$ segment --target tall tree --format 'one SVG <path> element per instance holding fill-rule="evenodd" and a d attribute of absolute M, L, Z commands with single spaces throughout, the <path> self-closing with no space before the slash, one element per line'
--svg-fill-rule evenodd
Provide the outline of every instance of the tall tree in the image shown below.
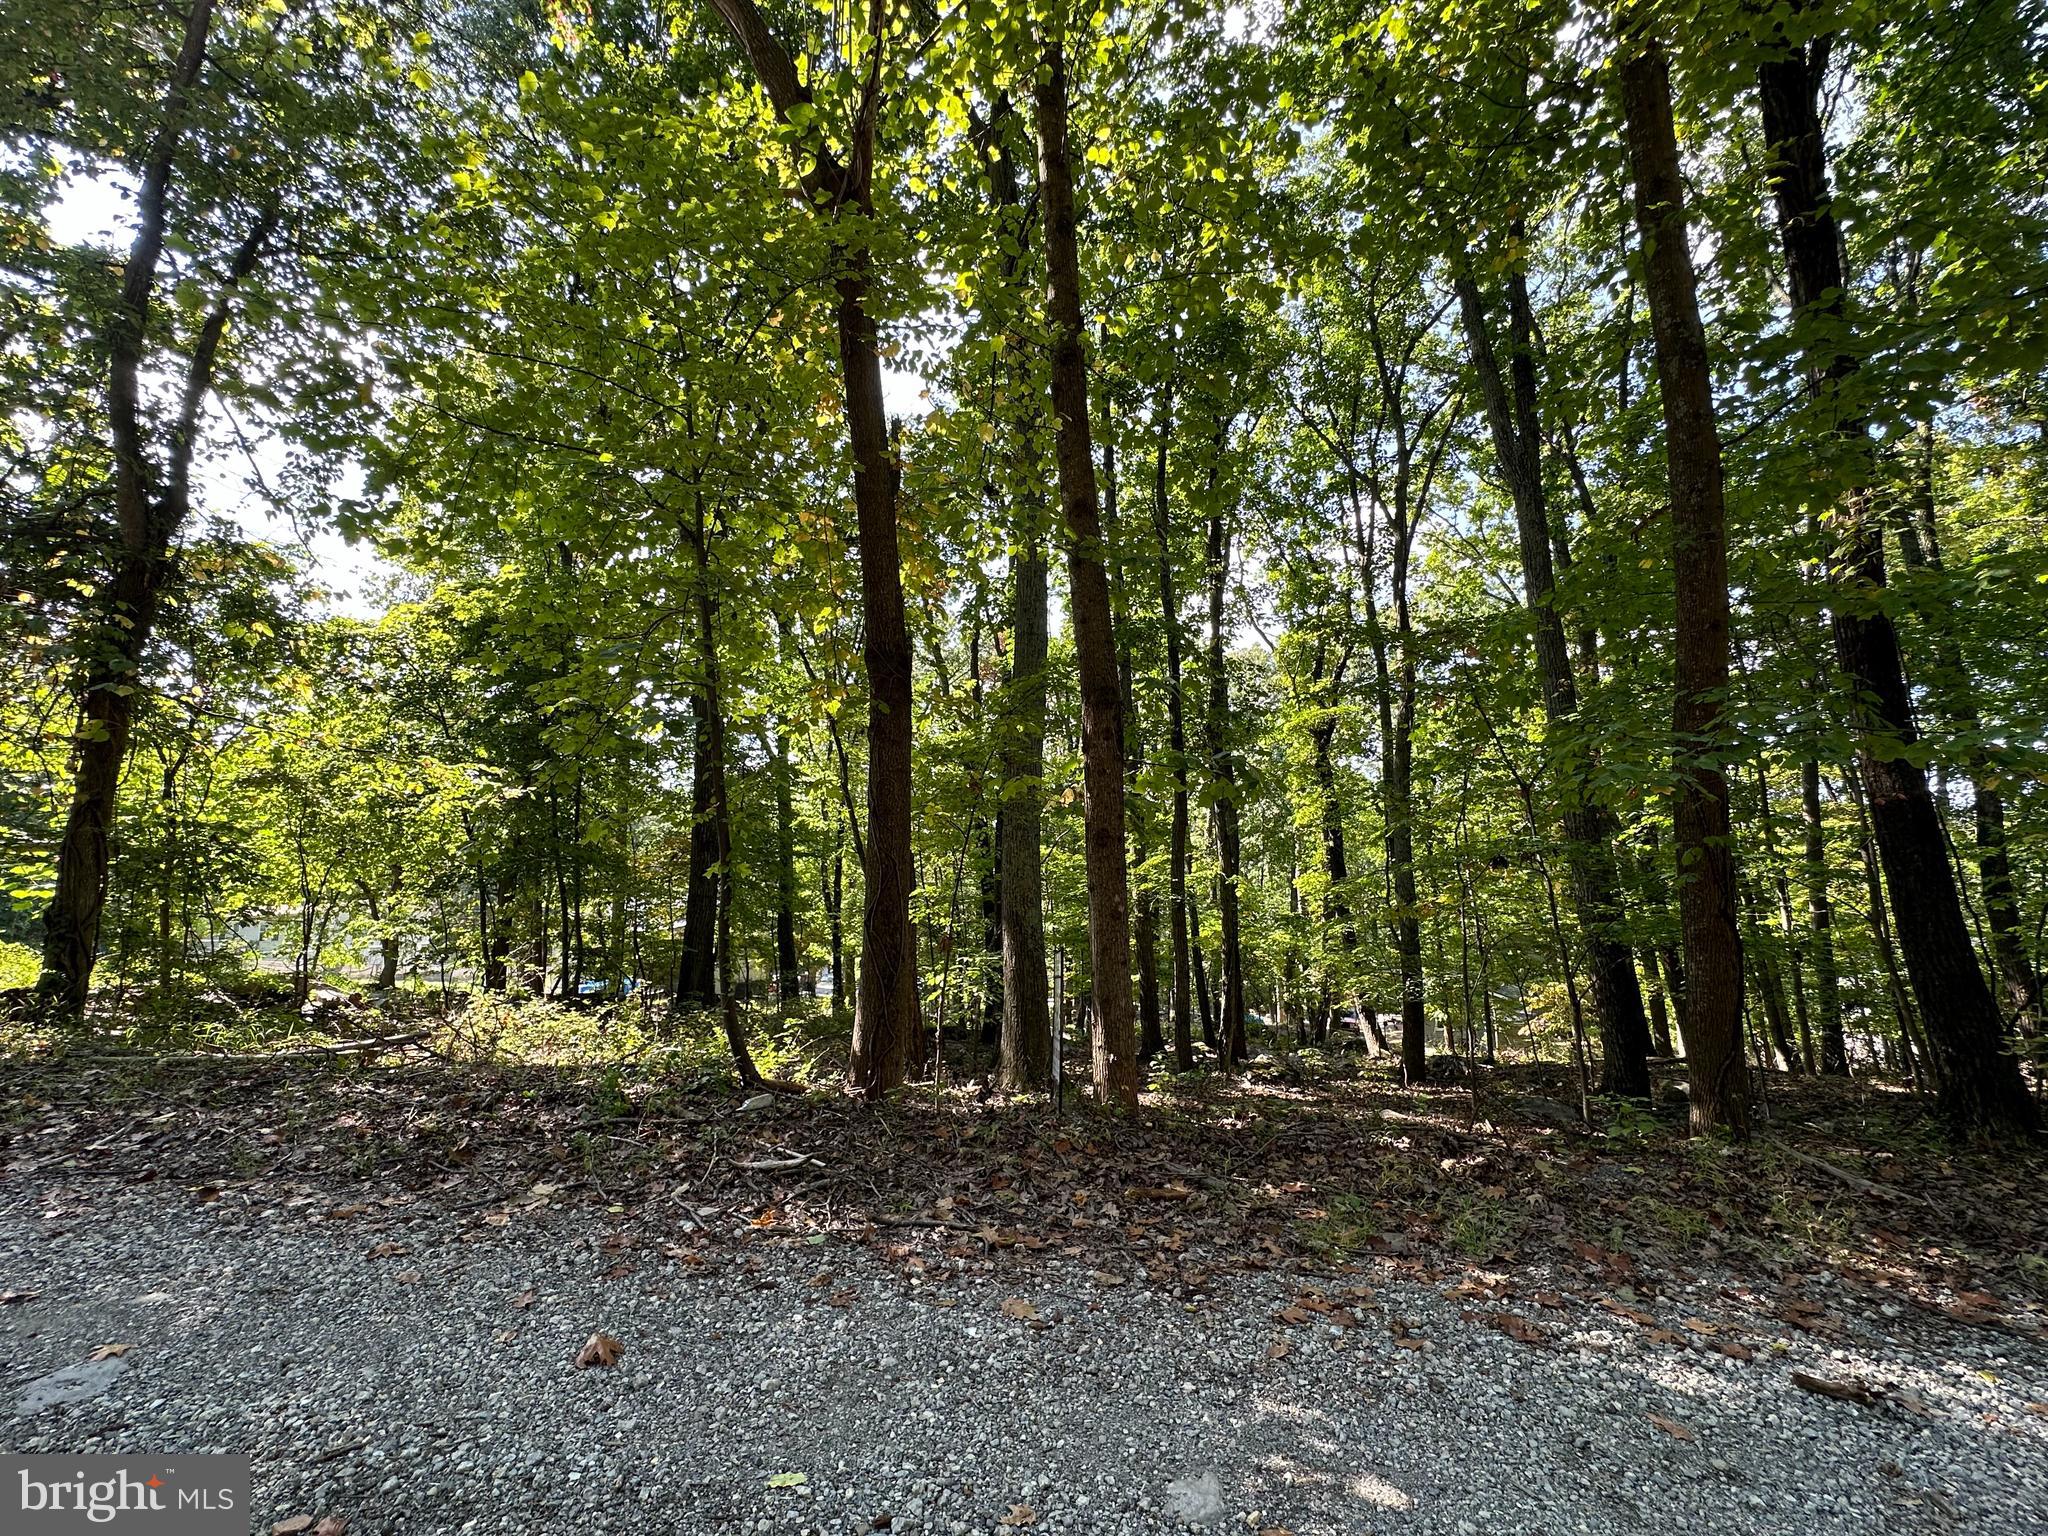
<path fill-rule="evenodd" d="M 876 217 L 873 174 L 885 52 L 892 32 L 885 0 L 869 0 L 859 56 L 845 61 L 861 77 L 850 121 L 838 127 L 839 148 L 832 147 L 820 123 L 811 88 L 752 0 L 709 0 L 742 51 L 779 121 L 793 132 L 807 162 L 799 174 L 812 214 L 827 223 L 833 252 L 843 403 L 853 461 L 868 709 L 863 931 L 850 1076 L 864 1098 L 878 1099 L 902 1081 L 915 1027 L 916 949 L 908 907 L 915 876 L 912 848 L 912 652 L 905 615 L 897 520 L 898 475 L 888 444 L 874 299 L 875 257 L 869 233 Z"/>
<path fill-rule="evenodd" d="M 1051 396 L 1056 423 L 1058 476 L 1068 541 L 1069 597 L 1081 694 L 1094 1081 L 1099 1101 L 1135 1109 L 1138 1089 L 1133 1013 L 1124 783 L 1122 707 L 1103 533 L 1091 440 L 1073 179 L 1069 142 L 1064 9 L 1045 19 L 1034 89 L 1047 275 L 1047 315 L 1051 332 Z"/>
<path fill-rule="evenodd" d="M 1456 282 L 1464 328 L 1501 474 L 1514 505 L 1525 602 L 1529 611 L 1546 718 L 1553 733 L 1567 731 L 1578 712 L 1577 687 L 1556 600 L 1552 522 L 1542 470 L 1542 431 L 1526 271 L 1515 265 L 1505 281 L 1509 326 L 1508 381 L 1503 378 L 1483 297 L 1468 269 Z M 1591 781 L 1595 760 L 1583 749 L 1568 754 L 1576 769 L 1568 783 L 1563 814 L 1572 892 L 1588 955 L 1596 1022 L 1602 1041 L 1601 1087 L 1604 1092 L 1648 1098 L 1650 1037 L 1633 956 L 1619 929 L 1624 912 L 1612 846 L 1614 819 L 1597 798 Z M 1513 230 L 1517 244 L 1525 232 Z"/>
<path fill-rule="evenodd" d="M 171 549 L 190 519 L 194 457 L 221 347 L 237 293 L 256 270 L 278 227 L 276 200 L 261 201 L 206 304 L 183 367 L 168 427 L 157 428 L 146 402 L 145 366 L 150 360 L 159 294 L 159 267 L 170 231 L 169 208 L 183 143 L 196 102 L 214 18 L 214 0 L 190 0 L 154 129 L 143 155 L 136 195 L 136 230 L 104 335 L 106 422 L 111 441 L 117 544 L 111 567 L 91 601 L 70 803 L 57 859 L 54 891 L 45 916 L 41 993 L 59 1010 L 75 1014 L 86 1006 L 107 894 L 110 832 L 146 654 L 165 595 L 178 575 Z"/>
<path fill-rule="evenodd" d="M 1795 327 L 1817 418 L 1835 440 L 1840 491 L 1831 519 L 1834 546 L 1826 559 L 1834 594 L 1832 625 L 1835 655 L 1857 731 L 1857 757 L 1905 962 L 1935 1058 L 1940 1103 L 1952 1122 L 1966 1129 L 2011 1133 L 2038 1130 L 2039 1114 L 2003 1037 L 1999 1010 L 1976 958 L 1938 814 L 1914 746 L 1916 736 L 1896 628 L 1879 598 L 1886 581 L 1882 520 L 1874 474 L 1875 452 L 1855 387 L 1861 366 L 1847 300 L 1840 233 L 1830 188 L 1820 102 L 1830 51 L 1829 34 L 1809 37 L 1781 30 L 1759 68 L 1759 97 L 1768 168 Z M 1778 22 L 1797 24 L 1800 7 Z"/>
<path fill-rule="evenodd" d="M 1677 748 L 1673 820 L 1686 981 L 1683 1022 L 1690 1080 L 1690 1121 L 1695 1132 L 1746 1136 L 1749 1123 L 1748 1074 L 1742 1046 L 1743 972 L 1725 760 L 1732 745 L 1726 706 L 1730 674 L 1730 623 L 1723 472 L 1704 332 L 1689 239 L 1668 61 L 1661 40 L 1640 26 L 1621 41 L 1620 80 L 1644 287 L 1652 315 L 1670 487 L 1671 555 L 1676 602 L 1673 722 Z"/>

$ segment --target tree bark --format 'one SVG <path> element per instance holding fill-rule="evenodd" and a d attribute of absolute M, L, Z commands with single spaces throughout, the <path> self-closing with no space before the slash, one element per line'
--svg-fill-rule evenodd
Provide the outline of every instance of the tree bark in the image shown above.
<path fill-rule="evenodd" d="M 1572 730 L 1579 702 L 1563 626 L 1556 606 L 1552 524 L 1542 476 L 1542 438 L 1526 277 L 1517 269 L 1508 280 L 1511 391 L 1502 378 L 1480 289 L 1468 274 L 1456 284 L 1470 354 L 1479 382 L 1498 462 L 1515 508 L 1523 580 L 1548 730 L 1560 737 Z M 1576 770 L 1565 784 L 1562 813 L 1573 903 L 1586 947 L 1602 1054 L 1600 1082 L 1602 1092 L 1647 1100 L 1651 1087 L 1647 1061 L 1651 1040 L 1631 950 L 1619 935 L 1624 911 L 1613 848 L 1614 818 L 1598 800 L 1591 779 L 1596 760 L 1586 752 L 1570 753 Z"/>
<path fill-rule="evenodd" d="M 712 688 L 709 678 L 716 665 L 715 617 L 716 601 L 698 601 L 698 686 L 691 702 L 692 756 L 691 828 L 685 890 L 684 926 L 677 957 L 675 1000 L 678 1007 L 710 1007 L 716 994 L 717 850 L 713 757 Z M 707 580 L 700 568 L 698 581 Z"/>
<path fill-rule="evenodd" d="M 1830 43 L 1827 37 L 1779 49 L 1759 66 L 1759 101 L 1790 298 L 1811 392 L 1829 414 L 1845 482 L 1835 510 L 1836 542 L 1827 562 L 1836 593 L 1832 627 L 1837 666 L 1847 686 L 1869 812 L 1897 924 L 1896 932 L 1935 1062 L 1941 1111 L 1957 1130 L 2026 1135 L 2039 1129 L 2039 1115 L 2004 1037 L 1998 1006 L 1977 962 L 1938 814 L 1923 770 L 1912 754 L 1915 734 L 1896 629 L 1876 597 L 1886 581 L 1882 528 L 1873 487 L 1875 459 L 1867 424 L 1840 393 L 1861 367 L 1851 343 L 1840 236 L 1829 186 L 1819 102 Z"/>
<path fill-rule="evenodd" d="M 1928 614 L 1925 621 L 1935 661 L 1926 680 L 1938 710 L 1968 744 L 1958 756 L 1973 788 L 1972 816 L 1985 929 L 2005 1012 L 2023 1037 L 2039 1034 L 2043 985 L 2029 955 L 2008 849 L 2004 797 L 1999 766 L 1982 742 L 1982 723 L 1975 690 L 1953 631 L 1942 614 Z M 1902 508 L 1899 530 L 1902 557 L 1909 568 L 1936 574 L 1944 571 L 1936 525 L 1934 474 L 1935 443 L 1931 427 L 1924 423 L 1918 428 L 1911 503 Z"/>
<path fill-rule="evenodd" d="M 1152 519 L 1158 547 L 1158 582 L 1164 640 L 1168 726 L 1168 765 L 1172 783 L 1169 838 L 1168 910 L 1170 932 L 1172 1044 L 1176 1071 L 1193 1071 L 1194 1012 L 1187 886 L 1190 842 L 1181 601 L 1176 585 L 1169 498 L 1168 464 L 1173 415 L 1173 392 L 1170 383 L 1161 395 L 1157 433 Z"/>
<path fill-rule="evenodd" d="M 1073 183 L 1067 136 L 1067 80 L 1060 16 L 1050 18 L 1034 93 L 1040 152 L 1040 193 L 1046 249 L 1051 391 L 1056 420 L 1056 455 L 1064 521 L 1069 535 L 1069 602 L 1081 696 L 1094 1086 L 1100 1104 L 1136 1109 L 1138 1086 L 1133 1020 L 1128 880 L 1123 777 L 1123 724 L 1106 559 L 1091 442 Z"/>
<path fill-rule="evenodd" d="M 1026 411 L 1014 425 L 1015 482 L 1008 490 L 1013 516 L 1010 582 L 1010 671 L 1005 685 L 1001 743 L 997 867 L 1001 958 L 1000 1081 L 1010 1091 L 1047 1089 L 1052 1085 L 1052 1030 L 1043 915 L 1042 817 L 1048 645 L 1048 570 L 1044 552 L 1041 498 L 1025 488 L 1035 482 L 1039 468 L 1030 448 L 1036 416 Z M 1031 231 L 1020 197 L 1017 162 L 1009 132 L 1015 112 L 1004 96 L 992 112 L 986 135 L 996 217 L 1016 248 L 1005 264 L 1006 277 L 1016 278 Z M 1006 350 L 1014 362 L 1010 383 L 1019 399 L 1030 394 L 1021 334 Z"/>
<path fill-rule="evenodd" d="M 230 263 L 225 281 L 202 323 L 184 373 L 182 399 L 166 445 L 161 486 L 146 443 L 142 390 L 150 317 L 168 222 L 168 197 L 193 95 L 203 68 L 214 0 L 191 0 L 156 132 L 144 161 L 136 196 L 137 226 L 106 338 L 108 423 L 112 449 L 118 542 L 110 574 L 92 596 L 93 632 L 80 682 L 80 723 L 74 744 L 72 793 L 56 858 L 53 897 L 45 913 L 40 996 L 56 1014 L 77 1017 L 85 1009 L 99 944 L 120 775 L 128 747 L 144 662 L 164 593 L 177 578 L 171 548 L 189 514 L 191 462 L 232 295 L 254 271 L 278 219 L 274 207 L 266 207 Z"/>
<path fill-rule="evenodd" d="M 837 243 L 836 326 L 849 440 L 853 461 L 868 703 L 869 764 L 865 839 L 863 939 L 849 1078 L 865 1099 L 877 1100 L 901 1083 L 916 1023 L 916 953 L 908 906 L 915 877 L 912 849 L 912 659 L 903 601 L 897 523 L 898 476 L 888 448 L 877 330 L 868 305 L 874 258 L 861 230 L 875 215 L 870 185 L 878 104 L 870 94 L 855 113 L 847 161 L 816 145 L 802 183 L 815 213 L 829 222 Z M 789 53 L 773 35 L 752 0 L 709 0 L 742 49 L 782 123 L 812 99 Z M 887 35 L 882 5 L 875 0 L 867 17 L 871 48 L 882 49 Z"/>
<path fill-rule="evenodd" d="M 1676 600 L 1674 729 L 1677 749 L 1674 824 L 1686 982 L 1682 1022 L 1691 1081 L 1690 1123 L 1695 1134 L 1749 1132 L 1748 1073 L 1742 1042 L 1743 983 L 1727 782 L 1720 765 L 1732 748 L 1724 701 L 1729 687 L 1730 639 L 1723 476 L 1706 348 L 1691 257 L 1667 59 L 1657 39 L 1637 35 L 1619 72 L 1644 281 L 1651 308 L 1671 498 L 1672 556 Z"/>
<path fill-rule="evenodd" d="M 1220 936 L 1218 999 L 1221 1009 L 1217 1046 L 1225 1071 L 1247 1057 L 1239 884 L 1242 854 L 1236 761 L 1230 742 L 1228 667 L 1223 625 L 1225 589 L 1232 556 L 1228 521 L 1220 501 L 1209 517 L 1207 541 L 1209 630 L 1207 703 L 1205 733 L 1211 779 L 1215 787 L 1214 816 L 1219 858 L 1218 905 Z M 1217 453 L 1224 451 L 1219 438 Z"/>
<path fill-rule="evenodd" d="M 1827 1075 L 1847 1075 L 1848 1066 L 1834 937 L 1834 915 L 1830 892 L 1818 762 L 1810 757 L 1801 764 L 1802 786 L 1803 866 L 1820 1044 L 1820 1071 Z"/>
<path fill-rule="evenodd" d="M 790 761 L 786 732 L 770 725 L 767 732 L 776 799 L 777 833 L 777 870 L 775 930 L 778 1001 L 787 1008 L 801 993 L 800 962 L 796 937 L 797 879 L 795 865 L 795 823 Z"/>

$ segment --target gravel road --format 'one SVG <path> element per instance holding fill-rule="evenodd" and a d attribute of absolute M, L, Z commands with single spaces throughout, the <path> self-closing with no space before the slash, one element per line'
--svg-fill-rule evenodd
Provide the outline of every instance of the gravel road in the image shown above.
<path fill-rule="evenodd" d="M 493 1533 L 1110 1533 L 1173 1531 L 1193 1517 L 1217 1532 L 1533 1536 L 1537 1533 L 2041 1533 L 2048 1520 L 2048 1341 L 1839 1294 L 1825 1298 L 1841 1329 L 1808 1333 L 1774 1323 L 1727 1281 L 1654 1297 L 1660 1332 L 1603 1308 L 1583 1283 L 1530 1307 L 1545 1342 L 1519 1342 L 1488 1321 L 1496 1304 L 1390 1266 L 1322 1279 L 1270 1273 L 1220 1281 L 1214 1297 L 1170 1297 L 1075 1262 L 965 1275 L 933 1245 L 922 1268 L 838 1238 L 788 1245 L 722 1230 L 694 1264 L 643 1234 L 626 1243 L 605 1210 L 534 1204 L 498 1227 L 407 1199 L 332 1216 L 334 1193 L 223 1192 L 19 1176 L 0 1179 L 0 1290 L 37 1294 L 0 1305 L 0 1368 L 12 1451 L 247 1451 L 254 1454 L 257 1530 L 300 1514 L 345 1516 L 351 1536 Z M 1795 1387 L 1792 1372 L 1873 1384 L 1875 1404 L 1840 1401 Z M 583 1340 L 600 1329 L 624 1345 L 617 1368 L 571 1368 Z M 1276 1320 L 1312 1284 L 1357 1327 L 1335 1326 L 1313 1306 Z M 122 1356 L 47 1383 L 108 1343 L 133 1345 Z"/>

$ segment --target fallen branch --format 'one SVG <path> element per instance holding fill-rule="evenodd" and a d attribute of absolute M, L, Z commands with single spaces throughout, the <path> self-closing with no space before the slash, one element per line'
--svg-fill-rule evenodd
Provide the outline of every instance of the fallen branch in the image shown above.
<path fill-rule="evenodd" d="M 1795 1162 L 1827 1174 L 1850 1187 L 1875 1198 L 1893 1201 L 1911 1199 L 1923 1204 L 1930 1204 L 1924 1198 L 1907 1191 L 1902 1191 L 1877 1183 L 1775 1139 L 1769 1143 L 1770 1147 Z"/>

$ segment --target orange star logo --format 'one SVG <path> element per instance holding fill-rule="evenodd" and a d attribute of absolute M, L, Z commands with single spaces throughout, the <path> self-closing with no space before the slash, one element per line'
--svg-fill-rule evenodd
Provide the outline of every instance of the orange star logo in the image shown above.
<path fill-rule="evenodd" d="M 153 1488 L 159 1488 L 163 1486 L 162 1480 L 157 1476 L 153 1474 L 151 1478 L 147 1482 L 146 1486 Z"/>

